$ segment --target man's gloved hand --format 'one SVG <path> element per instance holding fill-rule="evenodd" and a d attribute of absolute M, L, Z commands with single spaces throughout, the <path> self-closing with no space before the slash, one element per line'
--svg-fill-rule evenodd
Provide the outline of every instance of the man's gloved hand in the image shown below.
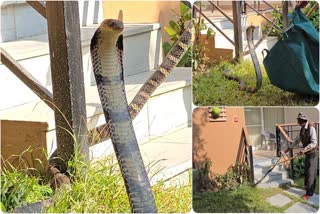
<path fill-rule="evenodd" d="M 302 150 L 298 153 L 301 155 L 305 154 L 305 152 L 306 151 Z"/>

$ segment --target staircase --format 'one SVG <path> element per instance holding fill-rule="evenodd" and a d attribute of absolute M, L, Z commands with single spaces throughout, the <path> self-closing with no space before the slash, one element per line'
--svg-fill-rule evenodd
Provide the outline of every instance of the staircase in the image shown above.
<path fill-rule="evenodd" d="M 257 187 L 262 188 L 277 187 L 281 187 L 283 186 L 292 184 L 294 182 L 288 177 L 288 173 L 282 164 L 280 164 L 275 167 L 257 186 Z M 278 157 L 273 158 L 254 155 L 254 179 L 255 183 L 261 179 L 270 168 L 270 166 L 271 166 L 277 162 L 278 158 Z"/>

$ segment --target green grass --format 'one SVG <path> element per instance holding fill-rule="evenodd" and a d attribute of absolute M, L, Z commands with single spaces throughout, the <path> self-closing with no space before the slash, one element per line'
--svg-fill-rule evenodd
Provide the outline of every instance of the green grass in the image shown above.
<path fill-rule="evenodd" d="M 208 106 L 212 105 L 221 106 L 225 105 L 234 106 L 274 106 L 278 105 L 293 106 L 297 105 L 301 106 L 306 105 L 311 105 L 313 106 L 318 104 L 318 97 L 314 96 L 303 96 L 293 93 L 284 91 L 271 84 L 264 69 L 262 71 L 263 81 L 262 86 L 259 91 L 253 94 L 248 93 L 239 90 L 239 83 L 235 81 L 229 80 L 224 77 L 223 72 L 225 68 L 229 68 L 233 71 L 233 75 L 241 77 L 249 86 L 254 87 L 255 85 L 255 73 L 253 65 L 251 61 L 246 60 L 235 66 L 228 63 L 224 62 L 219 65 L 213 66 L 207 74 L 193 74 L 193 101 L 196 106 Z"/>
<path fill-rule="evenodd" d="M 71 189 L 57 193 L 54 198 L 55 204 L 48 208 L 47 212 L 56 213 L 54 212 L 101 213 L 119 213 L 130 212 L 130 208 L 122 177 L 117 164 L 111 157 L 110 159 L 101 160 L 88 166 L 81 162 L 75 164 L 77 170 L 72 177 L 73 181 Z M 164 183 L 160 182 L 152 187 L 157 206 L 159 212 L 167 213 L 174 212 L 188 212 L 191 208 L 191 183 L 186 186 L 173 186 L 166 189 Z"/>
<path fill-rule="evenodd" d="M 234 212 L 247 212 L 245 213 L 254 212 L 272 212 L 276 213 L 285 211 L 283 209 L 271 206 L 268 202 L 264 199 L 282 191 L 278 188 L 271 188 L 265 191 L 261 189 L 255 188 L 248 186 L 243 186 L 233 191 L 228 191 L 208 192 L 204 193 L 196 194 L 193 199 L 193 208 L 195 212 L 206 213 L 219 212 L 217 213 Z"/>
<path fill-rule="evenodd" d="M 301 198 L 296 197 L 283 191 L 288 187 L 280 188 L 272 188 L 264 189 L 256 188 L 249 186 L 242 186 L 237 189 L 233 191 L 227 191 L 223 190 L 216 192 L 210 192 L 198 193 L 194 195 L 193 200 L 193 208 L 195 212 L 204 213 L 234 213 L 232 212 L 241 213 L 283 213 L 290 207 L 297 202 L 308 203 Z M 291 202 L 282 207 L 277 207 L 273 206 L 266 201 L 266 199 L 279 193 L 291 199 Z M 319 208 L 315 206 L 309 205 L 317 209 Z"/>
<path fill-rule="evenodd" d="M 1 211 L 6 212 L 13 211 L 14 208 L 25 205 L 31 203 L 43 200 L 53 195 L 53 191 L 48 184 L 42 183 L 41 179 L 35 176 L 28 176 L 29 173 L 25 171 L 21 171 L 14 168 L 10 171 L 3 167 L 1 174 Z"/>
<path fill-rule="evenodd" d="M 1 206 L 3 211 L 12 211 L 14 208 L 51 197 L 53 198 L 54 203 L 43 212 L 58 213 L 72 212 L 83 213 L 122 213 L 131 211 L 127 195 L 121 174 L 117 163 L 112 156 L 87 165 L 76 158 L 68 163 L 72 182 L 71 188 L 62 188 L 55 192 L 50 188 L 48 184 L 40 184 L 40 180 L 35 177 L 30 177 L 26 175 L 24 171 L 15 171 L 12 173 L 4 170 L 1 175 Z M 162 213 L 183 212 L 185 213 L 191 210 L 192 197 L 191 192 L 191 181 L 187 186 L 174 185 L 169 187 L 163 182 L 159 182 L 152 187 L 155 198 L 158 211 Z"/>
<path fill-rule="evenodd" d="M 294 186 L 304 189 L 304 177 L 300 177 L 302 178 L 295 179 L 294 184 Z M 317 177 L 316 186 L 315 193 L 318 194 L 319 194 L 319 174 Z"/>

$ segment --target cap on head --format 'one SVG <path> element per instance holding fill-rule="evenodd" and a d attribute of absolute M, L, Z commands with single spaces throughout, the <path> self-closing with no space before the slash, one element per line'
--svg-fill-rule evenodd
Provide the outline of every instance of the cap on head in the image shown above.
<path fill-rule="evenodd" d="M 307 121 L 308 119 L 306 115 L 302 112 L 300 112 L 297 117 L 297 119 L 299 119 Z"/>

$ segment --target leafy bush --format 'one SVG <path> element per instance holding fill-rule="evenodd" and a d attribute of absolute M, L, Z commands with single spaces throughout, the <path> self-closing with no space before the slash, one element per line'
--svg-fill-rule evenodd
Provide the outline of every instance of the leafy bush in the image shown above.
<path fill-rule="evenodd" d="M 297 178 L 304 176 L 305 166 L 305 156 L 301 156 L 299 157 L 294 159 L 293 162 L 294 176 Z"/>
<path fill-rule="evenodd" d="M 168 42 L 163 43 L 163 48 L 165 56 L 166 56 L 179 39 L 180 37 L 183 33 L 185 29 L 185 24 L 192 19 L 190 8 L 184 4 L 185 3 L 180 2 L 180 15 L 175 11 L 173 10 L 176 19 L 178 19 L 177 21 L 171 20 L 169 22 L 169 26 L 164 27 L 165 30 L 168 34 L 170 38 L 171 42 L 171 44 Z M 181 59 L 177 66 L 178 67 L 190 67 L 191 65 L 192 48 L 190 46 L 188 50 Z"/>
<path fill-rule="evenodd" d="M 283 26 L 282 15 L 281 11 L 279 7 L 276 7 L 272 12 L 271 14 L 273 19 L 274 24 L 282 29 L 283 29 Z M 268 33 L 268 31 L 272 28 L 271 32 L 270 30 L 269 36 L 273 36 L 280 37 L 280 36 L 282 32 L 278 29 L 274 27 L 269 23 L 268 23 L 264 25 L 263 24 L 262 31 L 264 35 Z"/>
<path fill-rule="evenodd" d="M 293 162 L 294 177 L 297 178 L 303 177 L 305 172 L 305 155 L 301 156 L 300 156 L 294 159 Z M 317 172 L 319 175 L 319 163 L 318 161 Z"/>
<path fill-rule="evenodd" d="M 217 191 L 221 189 L 228 190 L 233 190 L 237 188 L 242 184 L 248 183 L 249 179 L 249 174 L 250 170 L 247 164 L 238 162 L 233 166 L 229 167 L 227 171 L 224 175 L 222 175 L 214 173 L 214 174 L 210 172 L 210 168 L 212 164 L 210 160 L 205 160 L 202 167 L 198 169 L 200 183 L 200 187 L 202 191 Z"/>

